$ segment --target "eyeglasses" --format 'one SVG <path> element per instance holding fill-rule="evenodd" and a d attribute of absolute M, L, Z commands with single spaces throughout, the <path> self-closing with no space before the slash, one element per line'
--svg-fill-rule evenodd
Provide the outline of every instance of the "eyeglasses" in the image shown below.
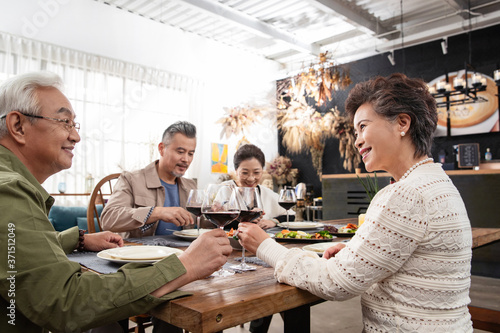
<path fill-rule="evenodd" d="M 80 124 L 69 119 L 60 119 L 37 115 L 32 115 L 28 114 L 18 111 L 20 113 L 24 115 L 24 116 L 41 119 L 51 120 L 59 122 L 64 124 L 65 129 L 69 132 L 71 132 L 74 127 L 78 133 L 80 129 Z M 0 117 L 0 119 L 6 118 L 7 115 L 4 115 Z"/>

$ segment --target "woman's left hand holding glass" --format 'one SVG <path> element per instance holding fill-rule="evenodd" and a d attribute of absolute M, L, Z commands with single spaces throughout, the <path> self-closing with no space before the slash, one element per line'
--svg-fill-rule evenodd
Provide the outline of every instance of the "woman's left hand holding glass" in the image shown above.
<path fill-rule="evenodd" d="M 240 222 L 238 228 L 238 236 L 239 240 L 243 247 L 252 252 L 256 253 L 257 249 L 263 241 L 270 237 L 260 226 L 254 223 Z"/>

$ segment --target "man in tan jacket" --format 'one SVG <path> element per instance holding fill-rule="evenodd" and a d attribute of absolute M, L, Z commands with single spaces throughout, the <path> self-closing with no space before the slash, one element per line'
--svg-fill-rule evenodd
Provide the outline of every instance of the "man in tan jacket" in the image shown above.
<path fill-rule="evenodd" d="M 188 195 L 191 189 L 196 189 L 196 183 L 192 180 L 183 177 L 193 159 L 196 146 L 196 128 L 192 123 L 179 121 L 169 126 L 165 131 L 161 142 L 158 146 L 160 158 L 143 169 L 131 172 L 123 172 L 116 183 L 114 191 L 102 213 L 102 221 L 103 229 L 122 233 L 123 238 L 170 234 L 174 231 L 193 224 L 193 217 L 185 208 Z"/>

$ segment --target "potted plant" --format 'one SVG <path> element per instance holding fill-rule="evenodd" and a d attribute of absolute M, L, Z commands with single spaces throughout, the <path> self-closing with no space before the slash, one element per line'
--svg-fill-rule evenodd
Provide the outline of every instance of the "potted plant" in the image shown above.
<path fill-rule="evenodd" d="M 357 174 L 357 178 L 364 188 L 368 196 L 370 201 L 371 201 L 378 191 L 379 190 L 377 176 L 375 171 L 374 174 L 373 180 L 370 175 L 366 175 L 366 181 L 363 181 Z M 363 214 L 359 214 L 358 219 L 358 229 L 364 222 L 365 216 L 364 212 Z"/>

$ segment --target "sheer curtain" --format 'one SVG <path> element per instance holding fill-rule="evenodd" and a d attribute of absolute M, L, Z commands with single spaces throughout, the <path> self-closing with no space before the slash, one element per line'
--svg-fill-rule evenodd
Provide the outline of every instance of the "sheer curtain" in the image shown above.
<path fill-rule="evenodd" d="M 77 144 L 72 167 L 49 178 L 43 185 L 49 193 L 56 193 L 59 183 L 66 182 L 67 193 L 86 193 L 85 179 L 92 176 L 94 184 L 108 174 L 141 168 L 157 158 L 157 146 L 166 127 L 177 120 L 187 120 L 195 124 L 201 113 L 201 103 L 205 89 L 205 84 L 192 78 L 156 69 L 68 49 L 0 32 L 0 82 L 11 76 L 31 71 L 46 70 L 59 74 L 65 82 L 65 94 L 71 102 L 77 116 L 76 120 L 81 123 L 81 141 Z M 56 204 L 64 204 L 87 205 L 86 197 L 58 197 Z M 193 164 L 189 170 L 194 173 L 200 167 Z"/>

